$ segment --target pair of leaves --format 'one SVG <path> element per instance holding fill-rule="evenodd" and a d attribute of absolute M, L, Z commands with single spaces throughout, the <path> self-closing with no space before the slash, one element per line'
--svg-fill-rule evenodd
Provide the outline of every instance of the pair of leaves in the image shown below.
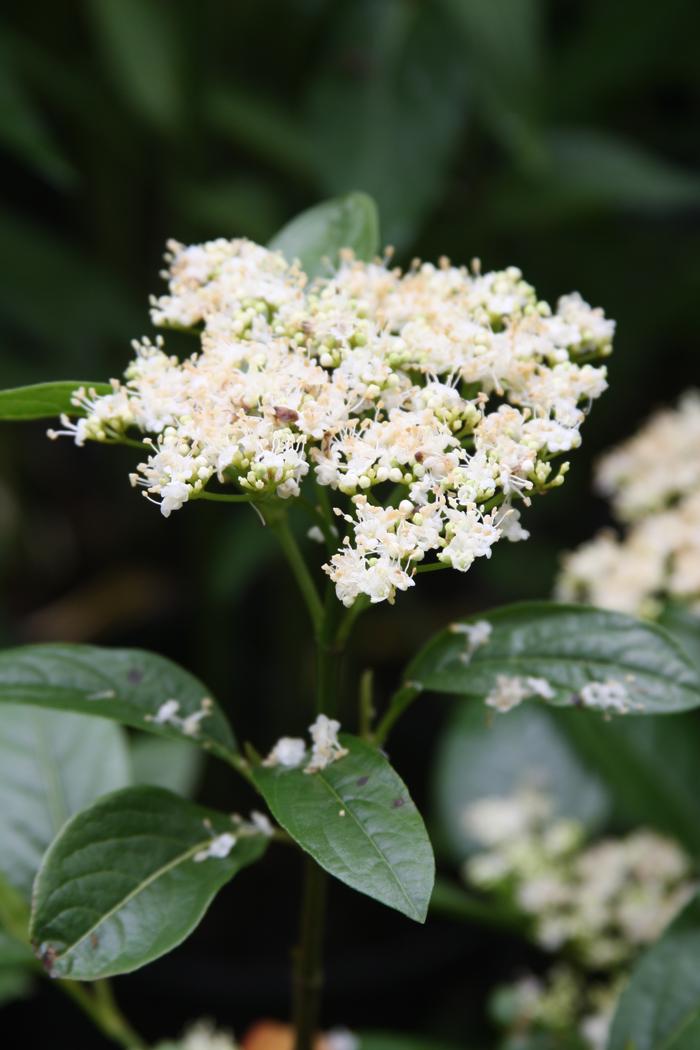
<path fill-rule="evenodd" d="M 377 209 L 372 199 L 363 193 L 351 193 L 345 196 L 326 201 L 303 212 L 282 228 L 269 244 L 271 248 L 281 250 L 290 261 L 298 259 L 310 278 L 326 272 L 338 263 L 341 248 L 351 248 L 359 259 L 370 260 L 379 251 L 379 223 Z M 63 381 L 42 383 L 0 391 L 0 421 L 24 421 L 53 418 L 63 413 L 73 416 L 81 415 L 82 411 L 71 403 L 71 397 L 78 387 L 94 388 L 98 394 L 110 393 L 109 384 L 86 381 Z M 96 7 L 108 13 L 114 5 L 110 2 L 105 5 L 97 3 Z"/>
<path fill-rule="evenodd" d="M 479 620 L 488 622 L 492 629 L 490 639 L 470 653 L 468 639 L 457 624 L 436 635 L 408 666 L 405 679 L 424 689 L 483 698 L 496 686 L 498 675 L 534 677 L 546 680 L 553 692 L 551 703 L 561 706 L 580 706 L 580 692 L 587 684 L 613 681 L 625 686 L 632 712 L 649 714 L 678 712 L 700 706 L 700 670 L 664 629 L 623 614 L 588 607 L 541 602 L 514 604 L 461 622 L 461 626 Z"/>

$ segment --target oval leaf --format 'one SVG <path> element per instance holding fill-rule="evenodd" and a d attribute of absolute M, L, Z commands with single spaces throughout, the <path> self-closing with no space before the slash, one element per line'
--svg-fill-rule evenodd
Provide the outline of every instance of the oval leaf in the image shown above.
<path fill-rule="evenodd" d="M 33 883 L 45 850 L 71 816 L 96 800 L 99 796 L 130 784 L 129 758 L 123 733 L 119 726 L 86 716 L 7 705 L 0 716 L 0 872 L 29 902 Z"/>
<path fill-rule="evenodd" d="M 240 835 L 227 856 L 203 856 L 215 837 L 235 831 L 231 818 L 182 799 L 163 789 L 151 787 L 130 787 L 105 797 L 69 821 L 47 852 L 35 885 L 30 935 L 50 976 L 89 980 L 132 971 L 171 950 L 196 927 L 217 891 L 239 871 L 260 857 L 266 848 L 267 836 L 255 833 Z"/>
<path fill-rule="evenodd" d="M 187 738 L 228 760 L 235 754 L 235 740 L 224 714 L 208 695 L 204 685 L 193 676 L 169 660 L 159 655 L 136 649 L 112 649 L 80 644 L 23 646 L 0 653 L 0 701 L 73 711 L 111 719 L 144 730 L 180 739 Z"/>
<path fill-rule="evenodd" d="M 261 766 L 254 770 L 254 779 L 276 820 L 324 869 L 344 883 L 418 921 L 424 921 L 434 881 L 434 858 L 423 820 L 410 797 L 406 786 L 381 753 L 355 737 L 345 735 L 340 739 L 350 753 L 318 772 L 309 774 L 300 769 L 268 768 Z"/>
<path fill-rule="evenodd" d="M 552 702 L 559 705 L 580 705 L 580 690 L 589 683 L 621 682 L 627 692 L 630 709 L 637 713 L 665 713 L 700 707 L 700 673 L 679 645 L 662 628 L 626 615 L 589 607 L 544 602 L 510 605 L 460 622 L 464 624 L 486 620 L 493 627 L 489 640 L 470 654 L 465 636 L 456 623 L 433 638 L 409 665 L 405 678 L 423 688 L 484 698 L 496 685 L 497 675 L 528 676 L 545 679 L 553 691 Z"/>
<path fill-rule="evenodd" d="M 345 196 L 327 200 L 301 213 L 284 226 L 270 242 L 269 247 L 281 251 L 289 261 L 298 260 L 309 277 L 327 273 L 329 268 L 337 264 L 339 251 L 344 248 L 352 248 L 357 258 L 368 261 L 374 257 L 379 249 L 379 220 L 375 202 L 365 193 L 351 193 Z"/>
<path fill-rule="evenodd" d="M 696 896 L 669 927 L 658 943 L 645 953 L 633 971 L 632 976 L 620 999 L 613 1022 L 608 1046 L 609 1050 L 696 1050 L 700 1042 L 700 900 Z"/>
<path fill-rule="evenodd" d="M 9 421 L 24 421 L 54 418 L 62 414 L 73 416 L 84 415 L 83 411 L 71 402 L 72 395 L 81 387 L 95 390 L 99 395 L 109 394 L 111 390 L 110 384 L 100 383 L 92 383 L 88 381 L 70 380 L 35 384 L 21 387 L 0 390 L 0 420 Z"/>

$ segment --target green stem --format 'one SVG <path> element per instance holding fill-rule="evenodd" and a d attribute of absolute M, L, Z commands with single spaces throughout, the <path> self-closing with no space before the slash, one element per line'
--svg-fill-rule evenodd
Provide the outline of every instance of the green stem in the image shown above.
<path fill-rule="evenodd" d="M 308 568 L 289 526 L 286 516 L 276 516 L 268 519 L 268 525 L 275 533 L 294 575 L 310 615 L 316 637 L 319 637 L 323 627 L 324 617 L 324 612 L 321 600 Z"/>
<path fill-rule="evenodd" d="M 105 981 L 95 982 L 95 993 L 91 995 L 83 985 L 73 981 L 64 980 L 59 982 L 59 986 L 64 993 L 76 1003 L 102 1033 L 127 1050 L 146 1050 L 146 1044 L 127 1022 L 116 1003 L 110 985 Z"/>
<path fill-rule="evenodd" d="M 375 714 L 373 699 L 374 674 L 372 669 L 367 669 L 362 674 L 360 681 L 358 704 L 359 710 L 359 732 L 361 737 L 366 740 L 371 740 L 372 736 L 372 725 Z"/>
<path fill-rule="evenodd" d="M 381 747 L 389 733 L 395 723 L 413 701 L 422 691 L 422 684 L 414 682 L 406 682 L 399 689 L 392 698 L 388 709 L 385 713 L 372 736 L 374 743 Z"/>
<path fill-rule="evenodd" d="M 308 855 L 304 860 L 304 870 L 303 897 L 299 943 L 294 955 L 293 999 L 295 1040 L 295 1050 L 313 1050 L 319 1020 L 323 982 L 323 944 L 326 906 L 327 877 L 325 871 Z"/>
<path fill-rule="evenodd" d="M 203 490 L 193 498 L 219 502 L 246 503 L 252 503 L 255 499 L 255 495 L 241 494 L 217 493 Z"/>

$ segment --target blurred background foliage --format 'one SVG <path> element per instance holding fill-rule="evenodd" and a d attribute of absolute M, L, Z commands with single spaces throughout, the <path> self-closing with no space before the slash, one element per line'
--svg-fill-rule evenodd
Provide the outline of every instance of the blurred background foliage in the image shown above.
<path fill-rule="evenodd" d="M 3 386 L 60 378 L 100 379 L 122 372 L 132 338 L 148 332 L 147 297 L 158 289 L 163 241 L 245 235 L 264 242 L 296 212 L 322 198 L 356 188 L 379 201 L 383 242 L 394 245 L 400 262 L 447 255 L 459 263 L 480 255 L 485 269 L 518 264 L 547 300 L 576 288 L 620 323 L 609 393 L 594 410 L 566 486 L 527 515 L 533 536 L 526 547 L 508 546 L 466 577 L 443 573 L 423 578 L 415 592 L 361 624 L 348 676 L 375 665 L 380 702 L 417 642 L 450 618 L 503 601 L 549 594 L 560 550 L 580 542 L 607 518 L 604 505 L 590 494 L 590 461 L 600 450 L 625 436 L 655 407 L 699 380 L 696 357 L 700 252 L 700 7 L 686 0 L 313 0 L 67 0 L 5 1 L 0 18 L 0 137 L 4 182 L 0 211 L 0 360 Z M 294 732 L 306 723 L 305 691 L 312 674 L 306 627 L 284 566 L 252 512 L 200 505 L 167 522 L 128 489 L 129 451 L 48 444 L 42 425 L 4 429 L 0 453 L 0 640 L 4 643 L 59 639 L 145 645 L 167 653 L 199 673 L 229 707 L 240 736 L 264 748 L 282 731 Z M 328 1021 L 358 1025 L 385 1023 L 463 1037 L 481 1022 L 483 993 L 510 966 L 530 961 L 523 945 L 436 921 L 420 931 L 334 887 L 335 922 L 330 934 Z M 126 1003 L 155 1037 L 203 1010 L 240 1029 L 252 1017 L 286 1011 L 286 947 L 293 938 L 297 878 L 284 857 L 241 883 L 183 950 L 122 983 Z M 393 758 L 424 801 L 430 732 L 447 712 L 436 700 L 411 713 L 392 744 Z M 230 789 L 225 773 L 211 769 L 201 791 L 207 802 L 220 803 Z M 71 1021 L 51 997 L 76 1046 L 98 1045 L 79 1020 Z M 13 1017 L 39 1040 L 42 1014 L 19 1004 Z"/>

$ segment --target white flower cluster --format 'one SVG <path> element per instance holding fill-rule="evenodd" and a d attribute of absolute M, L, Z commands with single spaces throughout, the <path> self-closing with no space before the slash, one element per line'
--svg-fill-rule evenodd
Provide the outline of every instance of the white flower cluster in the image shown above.
<path fill-rule="evenodd" d="M 304 773 L 315 773 L 325 768 L 331 763 L 348 754 L 347 749 L 342 747 L 338 739 L 340 724 L 337 720 L 328 718 L 325 714 L 319 714 L 314 722 L 309 728 L 312 744 L 311 753 L 307 760 L 307 750 L 305 741 L 301 738 L 283 737 L 279 739 L 263 762 L 266 767 L 298 768 L 305 762 Z"/>
<path fill-rule="evenodd" d="M 561 483 L 567 466 L 553 469 L 552 459 L 577 447 L 586 409 L 606 388 L 605 368 L 592 363 L 610 352 L 615 324 L 575 294 L 561 298 L 554 313 L 515 268 L 485 274 L 449 265 L 416 264 L 404 274 L 380 261 L 365 265 L 346 253 L 336 272 L 308 283 L 296 264 L 247 240 L 218 240 L 195 246 L 169 245 L 168 294 L 151 302 L 155 325 L 196 330 L 202 347 L 182 362 L 167 353 L 162 338 L 135 343 L 136 358 L 106 397 L 81 389 L 74 397 L 86 416 L 63 425 L 76 442 L 122 440 L 132 428 L 142 432 L 148 455 L 131 477 L 167 516 L 217 481 L 260 502 L 298 497 L 305 477 L 351 499 L 351 513 L 339 516 L 349 529 L 325 568 L 347 606 L 361 594 L 378 603 L 411 586 L 416 565 L 433 552 L 443 563 L 465 572 L 477 557 L 488 557 L 498 538 L 525 539 L 513 502 Z"/>
<path fill-rule="evenodd" d="M 611 530 L 606 530 L 565 557 L 556 593 L 566 600 L 585 600 L 597 606 L 654 617 L 664 599 L 671 598 L 687 605 L 691 610 L 700 614 L 700 393 L 690 391 L 681 400 L 677 408 L 659 412 L 635 436 L 605 457 L 598 466 L 597 481 L 600 491 L 611 499 L 614 512 L 627 529 L 621 537 Z"/>
<path fill-rule="evenodd" d="M 554 966 L 544 977 L 526 976 L 510 985 L 498 989 L 493 999 L 501 1018 L 506 1021 L 510 1029 L 521 1037 L 527 1032 L 547 1032 L 562 1040 L 562 1045 L 570 1045 L 571 1034 L 577 1030 L 583 1045 L 589 1050 L 606 1050 L 611 1024 L 619 996 L 624 986 L 624 979 L 617 976 L 609 980 L 592 982 L 583 974 L 571 966 L 561 963 Z"/>
<path fill-rule="evenodd" d="M 468 808 L 464 816 L 465 829 L 488 849 L 474 854 L 464 865 L 466 880 L 482 888 L 507 893 L 516 907 L 532 921 L 534 937 L 543 948 L 553 951 L 564 948 L 584 966 L 607 970 L 628 961 L 641 946 L 654 941 L 693 892 L 689 859 L 675 842 L 644 828 L 621 838 L 611 838 L 583 847 L 583 828 L 574 821 L 554 817 L 551 799 L 534 789 L 524 789 L 510 797 L 481 799 Z"/>

